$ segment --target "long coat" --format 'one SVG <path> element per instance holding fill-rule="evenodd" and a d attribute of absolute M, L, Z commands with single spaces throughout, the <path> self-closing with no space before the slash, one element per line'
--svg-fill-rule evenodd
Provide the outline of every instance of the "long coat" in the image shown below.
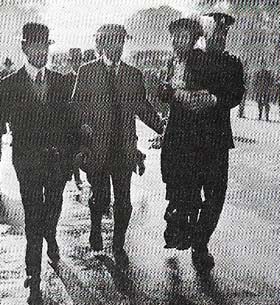
<path fill-rule="evenodd" d="M 137 69 L 122 62 L 119 65 L 116 77 L 115 90 L 113 95 L 112 93 L 108 68 L 105 64 L 102 59 L 95 61 L 82 66 L 79 71 L 77 80 L 73 95 L 72 106 L 80 121 L 80 125 L 86 124 L 90 126 L 92 130 L 91 136 L 82 139 L 82 145 L 86 145 L 92 151 L 91 158 L 85 166 L 85 170 L 98 172 L 109 170 L 108 165 L 110 162 L 110 151 L 112 148 L 112 143 L 116 138 L 119 140 L 114 142 L 114 150 L 123 152 L 125 165 L 134 169 L 137 152 L 136 115 L 147 125 L 157 132 L 162 133 L 162 124 L 160 118 L 146 98 L 146 92 L 144 86 L 142 73 Z M 118 125 L 115 125 L 116 115 L 116 109 L 119 116 Z"/>
<path fill-rule="evenodd" d="M 254 76 L 254 80 L 255 98 L 258 104 L 265 105 L 269 103 L 271 99 L 272 95 L 272 91 L 274 82 L 274 79 L 271 71 L 264 69 L 261 70 L 256 72 Z"/>
<path fill-rule="evenodd" d="M 6 122 L 10 123 L 13 136 L 13 162 L 17 170 L 27 170 L 29 167 L 38 168 L 42 167 L 42 155 L 49 147 L 55 147 L 59 152 L 60 163 L 63 168 L 63 174 L 69 176 L 71 168 L 71 153 L 73 149 L 75 140 L 72 136 L 72 123 L 70 119 L 69 107 L 72 90 L 68 77 L 53 71 L 46 69 L 45 75 L 46 83 L 44 93 L 40 94 L 35 90 L 33 82 L 23 66 L 21 69 L 3 79 L 0 83 L 0 117 L 1 133 L 6 132 L 4 127 Z"/>
<path fill-rule="evenodd" d="M 171 89 L 169 89 L 169 94 L 161 93 L 161 100 L 170 104 L 170 114 L 167 128 L 162 146 L 161 163 L 162 176 L 165 183 L 170 183 L 174 185 L 191 181 L 193 171 L 197 169 L 196 164 L 198 159 L 202 153 L 207 153 L 208 150 L 220 152 L 234 147 L 233 142 L 230 120 L 230 109 L 238 105 L 241 101 L 244 92 L 243 71 L 242 65 L 240 61 L 226 53 L 221 54 L 211 53 L 205 53 L 200 50 L 194 50 L 185 62 L 185 66 L 184 79 L 186 83 L 186 90 L 199 90 L 204 89 L 217 96 L 217 103 L 215 107 L 209 108 L 197 113 L 187 110 L 177 101 Z M 167 81 L 170 81 L 174 72 L 173 61 L 168 62 Z"/>

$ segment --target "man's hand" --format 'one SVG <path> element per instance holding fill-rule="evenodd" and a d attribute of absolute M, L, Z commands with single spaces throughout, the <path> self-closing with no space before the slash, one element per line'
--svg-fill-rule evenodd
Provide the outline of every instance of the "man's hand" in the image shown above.
<path fill-rule="evenodd" d="M 193 91 L 189 91 L 180 89 L 177 89 L 175 93 L 177 100 L 181 103 L 184 108 L 190 111 L 192 111 L 199 112 L 209 108 L 215 106 L 217 102 L 217 98 L 206 90 Z"/>
<path fill-rule="evenodd" d="M 81 130 L 82 134 L 86 135 L 87 136 L 92 134 L 93 132 L 92 128 L 88 125 L 87 124 L 83 124 L 81 127 Z"/>
<path fill-rule="evenodd" d="M 78 168 L 82 165 L 86 163 L 87 163 L 88 160 L 91 156 L 91 152 L 88 148 L 84 147 L 82 147 L 80 152 L 75 156 L 74 161 L 74 167 L 77 168 Z"/>

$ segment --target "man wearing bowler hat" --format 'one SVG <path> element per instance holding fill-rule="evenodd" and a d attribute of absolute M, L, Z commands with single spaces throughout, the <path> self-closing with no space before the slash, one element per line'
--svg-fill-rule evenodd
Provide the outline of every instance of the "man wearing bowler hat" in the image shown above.
<path fill-rule="evenodd" d="M 67 119 L 69 102 L 71 95 L 71 85 L 68 86 L 68 77 L 46 68 L 50 43 L 49 30 L 46 25 L 35 23 L 28 23 L 23 26 L 22 50 L 26 57 L 25 65 L 21 69 L 0 81 L 0 105 L 1 111 L 0 118 L 1 126 L 9 121 L 13 134 L 13 162 L 20 185 L 20 191 L 25 214 L 25 230 L 27 242 L 25 259 L 27 278 L 24 286 L 30 288 L 30 293 L 27 304 L 41 304 L 42 300 L 40 288 L 40 280 L 42 253 L 43 237 L 47 242 L 47 253 L 50 260 L 53 264 L 57 263 L 60 257 L 58 245 L 56 239 L 56 229 L 62 206 L 62 195 L 66 182 L 71 176 L 71 155 L 74 142 L 70 132 L 70 120 Z"/>
<path fill-rule="evenodd" d="M 81 114 L 81 124 L 88 124 L 92 130 L 91 136 L 82 142 L 90 150 L 85 156 L 87 160 L 83 166 L 93 190 L 93 199 L 89 203 L 91 215 L 91 230 L 89 242 L 93 251 L 100 251 L 104 248 L 101 233 L 101 225 L 102 215 L 106 213 L 110 202 L 110 177 L 112 181 L 114 192 L 114 222 L 113 251 L 117 267 L 126 268 L 128 264 L 128 258 L 124 248 L 125 236 L 132 212 L 130 193 L 131 176 L 136 166 L 138 157 L 136 127 L 136 115 L 147 125 L 159 133 L 163 133 L 163 123 L 151 105 L 147 102 L 142 73 L 137 69 L 124 63 L 121 59 L 125 42 L 128 35 L 123 25 L 105 24 L 98 29 L 96 37 L 96 46 L 101 56 L 98 60 L 84 65 L 80 68 L 73 96 L 73 107 Z"/>

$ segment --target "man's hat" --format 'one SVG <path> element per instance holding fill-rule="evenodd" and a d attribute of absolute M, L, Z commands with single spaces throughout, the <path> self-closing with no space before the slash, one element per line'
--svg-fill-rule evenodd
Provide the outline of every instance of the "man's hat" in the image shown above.
<path fill-rule="evenodd" d="M 215 23 L 221 27 L 229 27 L 235 23 L 235 18 L 227 14 L 223 13 L 209 13 L 204 15 L 204 16 L 213 17 Z"/>
<path fill-rule="evenodd" d="M 55 42 L 54 41 L 49 39 L 49 29 L 46 25 L 37 23 L 29 22 L 31 23 L 26 23 L 23 27 L 22 31 L 23 33 L 22 41 L 26 42 L 35 43 L 52 44 Z"/>
<path fill-rule="evenodd" d="M 117 36 L 130 39 L 132 38 L 127 32 L 124 26 L 123 25 L 115 24 L 105 24 L 98 28 L 95 36 L 97 37 L 111 35 Z"/>
<path fill-rule="evenodd" d="M 203 36 L 203 29 L 201 24 L 200 23 L 200 22 L 193 18 L 181 18 L 170 23 L 168 29 L 171 35 L 173 35 L 176 31 L 181 30 L 185 30 L 189 31 L 194 34 L 199 36 Z"/>

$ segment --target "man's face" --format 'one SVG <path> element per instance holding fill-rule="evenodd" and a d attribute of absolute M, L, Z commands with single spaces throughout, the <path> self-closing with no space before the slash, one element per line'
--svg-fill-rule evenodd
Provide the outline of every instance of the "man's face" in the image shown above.
<path fill-rule="evenodd" d="M 75 71 L 77 72 L 82 63 L 82 56 L 80 55 L 76 56 L 72 57 L 74 58 L 69 59 L 69 63 L 74 70 Z"/>
<path fill-rule="evenodd" d="M 108 59 L 114 62 L 118 62 L 120 60 L 123 53 L 124 45 L 125 41 L 125 37 L 118 35 L 106 35 L 103 40 L 102 43 L 102 48 L 105 55 Z"/>
<path fill-rule="evenodd" d="M 47 43 L 42 43 L 36 42 L 32 43 L 28 42 L 29 43 L 23 42 L 22 45 L 22 49 L 26 56 L 30 64 L 39 69 L 47 65 L 49 49 L 49 44 Z"/>
<path fill-rule="evenodd" d="M 193 49 L 195 42 L 195 38 L 193 34 L 186 30 L 177 30 L 173 35 L 173 39 L 172 43 L 175 51 L 183 52 Z"/>
<path fill-rule="evenodd" d="M 212 33 L 208 33 L 207 37 L 206 38 L 206 46 L 207 50 L 222 52 L 225 50 L 226 45 L 226 41 L 228 32 L 228 28 L 224 27 L 225 28 L 220 28 L 218 27 L 214 29 Z"/>

